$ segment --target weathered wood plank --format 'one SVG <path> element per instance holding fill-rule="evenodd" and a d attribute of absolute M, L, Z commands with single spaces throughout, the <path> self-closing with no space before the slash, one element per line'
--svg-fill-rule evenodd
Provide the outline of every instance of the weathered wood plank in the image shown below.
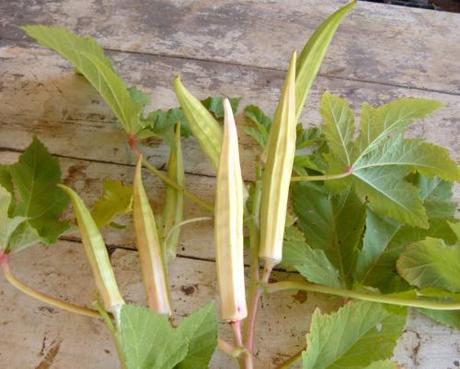
<path fill-rule="evenodd" d="M 80 77 L 74 74 L 68 63 L 51 52 L 43 49 L 14 47 L 7 43 L 0 50 L 0 79 L 4 85 L 0 92 L 0 120 L 2 131 L 0 138 L 0 148 L 22 150 L 28 145 L 33 134 L 38 135 L 48 146 L 53 153 L 71 157 L 127 164 L 133 161 L 128 149 L 125 135 L 114 121 L 113 115 L 91 87 Z M 152 95 L 153 101 L 151 109 L 178 105 L 171 87 L 172 76 L 180 73 L 191 90 L 199 96 L 222 95 L 243 97 L 242 105 L 253 103 L 258 104 L 269 113 L 273 113 L 284 76 L 283 72 L 224 65 L 217 63 L 190 61 L 161 57 L 116 53 L 114 59 L 122 75 L 132 84 L 140 86 Z M 383 103 L 400 96 L 416 96 L 433 98 L 444 102 L 447 106 L 430 119 L 427 124 L 420 124 L 414 127 L 414 134 L 422 134 L 430 140 L 448 147 L 457 158 L 460 153 L 459 126 L 460 97 L 451 95 L 376 84 L 325 78 L 318 78 L 310 100 L 301 120 L 307 125 L 320 123 L 319 98 L 326 89 L 347 98 L 356 109 L 365 101 L 375 104 Z M 185 140 L 185 167 L 188 172 L 213 176 L 215 172 L 194 140 Z M 253 160 L 257 149 L 251 139 L 242 136 L 243 175 L 247 178 L 253 178 Z M 154 145 L 147 153 L 152 162 L 158 166 L 166 164 L 168 152 L 164 145 Z"/>
<path fill-rule="evenodd" d="M 12 369 L 39 368 L 47 353 L 58 346 L 58 352 L 49 368 L 74 369 L 77 361 L 80 368 L 113 369 L 118 367 L 115 350 L 109 335 L 102 322 L 72 315 L 47 306 L 24 295 L 10 286 L 0 276 L 0 310 L 2 314 L 0 321 L 0 365 Z M 80 244 L 71 242 L 61 242 L 54 247 L 30 249 L 13 257 L 12 263 L 15 273 L 30 285 L 45 292 L 76 303 L 90 304 L 94 297 L 93 282 Z M 312 311 L 317 307 L 327 312 L 335 303 L 333 299 L 313 294 L 286 294 L 265 298 L 259 321 L 258 368 L 271 368 L 302 347 Z M 453 362 L 459 358 L 458 344 L 460 340 L 459 332 L 435 325 L 427 319 L 413 316 L 395 352 L 395 358 L 401 362 L 406 369 L 434 369 L 455 367 Z M 173 264 L 171 270 L 174 303 L 177 316 L 180 317 L 190 313 L 192 309 L 216 298 L 214 272 L 214 263 L 179 258 Z M 112 258 L 120 286 L 128 302 L 145 303 L 145 297 L 138 271 L 137 253 L 117 249 Z M 213 361 L 213 368 L 225 369 L 236 368 L 231 360 L 218 352 Z M 222 325 L 221 329 L 223 336 L 229 338 L 228 328 Z M 277 274 L 275 278 L 284 278 L 286 274 Z"/>
<path fill-rule="evenodd" d="M 8 363 L 10 369 L 37 368 L 44 355 L 39 355 L 43 344 L 45 354 L 52 341 L 60 342 L 60 349 L 53 367 L 64 369 L 74 369 L 77 357 L 80 367 L 99 369 L 117 368 L 115 351 L 108 333 L 102 323 L 85 318 L 71 315 L 46 306 L 16 291 L 0 277 L 2 296 L 0 303 L 1 318 L 0 325 L 0 367 Z M 81 304 L 90 304 L 94 296 L 93 284 L 81 245 L 77 243 L 61 242 L 54 247 L 46 249 L 40 248 L 30 249 L 14 257 L 12 262 L 15 273 L 23 280 L 32 286 L 50 294 Z M 302 348 L 310 317 L 315 307 L 327 311 L 336 304 L 333 298 L 325 298 L 317 295 L 301 296 L 291 292 L 265 299 L 259 319 L 259 341 L 260 351 L 258 355 L 259 366 L 265 368 L 272 367 L 274 363 L 284 360 L 285 356 L 294 353 Z M 216 298 L 215 263 L 179 258 L 171 266 L 171 281 L 175 313 L 179 319 L 193 310 Z M 120 287 L 128 302 L 145 303 L 145 295 L 138 268 L 137 253 L 130 251 L 118 250 L 111 256 Z M 234 368 L 229 359 L 220 354 L 216 354 L 214 368 Z M 228 327 L 221 325 L 223 336 L 230 339 Z"/>
<path fill-rule="evenodd" d="M 254 2 L 223 0 L 178 0 L 160 1 L 138 0 L 128 2 L 120 0 L 66 0 L 52 3 L 46 2 L 20 0 L 0 3 L 0 32 L 3 38 L 18 40 L 25 38 L 18 26 L 30 23 L 38 23 L 63 25 L 77 32 L 94 35 L 106 48 L 126 51 L 168 55 L 183 58 L 194 58 L 285 70 L 288 57 L 293 49 L 301 49 L 307 38 L 325 17 L 344 4 L 345 0 L 331 0 L 323 3 L 312 0 L 283 0 Z M 345 21 L 327 57 L 322 73 L 333 77 L 415 87 L 456 93 L 460 93 L 460 78 L 457 67 L 460 56 L 460 34 L 456 31 L 460 26 L 460 16 L 456 14 L 398 7 L 359 2 L 351 17 Z"/>

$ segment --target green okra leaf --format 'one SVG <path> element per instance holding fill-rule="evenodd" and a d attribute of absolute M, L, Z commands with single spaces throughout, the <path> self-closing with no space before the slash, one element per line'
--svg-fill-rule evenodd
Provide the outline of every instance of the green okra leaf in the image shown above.
<path fill-rule="evenodd" d="M 391 358 L 398 339 L 402 333 L 406 320 L 406 309 L 388 309 L 380 304 L 365 302 L 354 302 L 344 306 L 334 313 L 330 314 L 320 314 L 317 310 L 313 315 L 309 334 L 307 336 L 307 349 L 303 353 L 303 369 L 362 368 L 373 368 L 372 363 L 379 360 L 383 360 Z"/>
<path fill-rule="evenodd" d="M 30 25 L 22 28 L 28 35 L 36 40 L 42 45 L 55 51 L 72 63 L 76 68 L 91 84 L 95 88 L 110 107 L 128 134 L 135 134 L 142 128 L 139 119 L 143 106 L 131 97 L 127 86 L 120 76 L 116 73 L 110 61 L 105 55 L 103 49 L 99 46 L 95 40 L 90 37 L 81 37 L 61 27 L 36 25 Z"/>
<path fill-rule="evenodd" d="M 62 213 L 68 205 L 69 201 L 65 194 L 57 185 L 61 179 L 61 173 L 58 160 L 52 157 L 46 148 L 36 137 L 19 158 L 18 162 L 8 167 L 12 185 L 14 186 L 15 200 L 13 215 L 27 218 L 27 223 L 22 224 L 13 236 L 14 242 L 11 248 L 20 249 L 38 243 L 53 244 L 68 227 L 68 222 L 61 220 Z"/>
<path fill-rule="evenodd" d="M 311 248 L 305 241 L 301 241 L 285 240 L 283 248 L 283 257 L 282 266 L 285 267 L 293 268 L 309 281 L 315 283 L 333 287 L 342 288 L 344 284 L 337 270 L 330 261 L 323 250 Z"/>
<path fill-rule="evenodd" d="M 127 369 L 205 369 L 209 367 L 209 363 L 217 344 L 217 317 L 214 303 L 210 303 L 191 314 L 182 321 L 178 328 L 172 328 L 167 316 L 159 314 L 140 306 L 126 305 L 122 308 L 121 314 L 120 337 L 121 349 L 125 358 Z"/>
<path fill-rule="evenodd" d="M 269 135 L 266 154 L 266 164 L 264 169 L 260 218 L 260 240 L 259 257 L 273 264 L 279 263 L 282 258 L 282 249 L 290 182 L 296 149 L 296 129 L 297 123 L 295 115 L 295 85 L 296 53 L 293 53 L 284 86 Z"/>
<path fill-rule="evenodd" d="M 341 194 L 330 194 L 325 186 L 315 183 L 305 183 L 297 183 L 292 187 L 293 208 L 298 218 L 297 225 L 303 231 L 307 245 L 315 250 L 322 250 L 329 261 L 339 273 L 339 280 L 346 285 L 350 285 L 354 266 L 357 258 L 366 217 L 366 208 L 351 190 Z M 317 259 L 321 256 L 316 251 Z"/>
<path fill-rule="evenodd" d="M 357 140 L 356 151 L 354 157 L 354 161 L 358 160 L 377 146 L 383 141 L 387 140 L 389 136 L 398 133 L 402 133 L 408 127 L 417 120 L 424 118 L 443 106 L 440 102 L 428 99 L 407 97 L 403 98 L 397 99 L 376 108 L 367 104 L 363 104 L 361 114 L 361 124 L 360 134 Z"/>
<path fill-rule="evenodd" d="M 327 92 L 323 94 L 321 101 L 321 113 L 323 120 L 323 130 L 330 149 L 330 154 L 343 165 L 344 168 L 350 167 L 352 163 L 353 141 L 355 128 L 354 121 L 354 114 L 347 101 L 331 94 Z"/>
<path fill-rule="evenodd" d="M 379 360 L 381 361 L 376 361 L 371 364 L 364 369 L 399 369 L 400 367 L 398 364 L 390 360 Z"/>
<path fill-rule="evenodd" d="M 296 121 L 298 121 L 302 112 L 304 105 L 313 83 L 316 77 L 329 45 L 339 26 L 345 17 L 355 5 L 357 1 L 352 1 L 331 15 L 317 28 L 304 47 L 298 58 L 296 72 L 296 90 L 295 94 L 296 108 Z"/>
<path fill-rule="evenodd" d="M 97 200 L 93 207 L 92 216 L 98 227 L 101 228 L 110 224 L 116 216 L 130 212 L 132 208 L 132 188 L 124 185 L 121 181 L 111 180 L 104 180 L 103 186 L 104 190 L 102 197 Z"/>
<path fill-rule="evenodd" d="M 397 268 L 400 275 L 409 283 L 420 288 L 429 287 L 439 288 L 455 292 L 460 292 L 460 242 L 453 246 L 447 245 L 443 240 L 431 238 L 426 239 L 413 244 L 407 247 L 400 257 L 397 263 Z"/>
<path fill-rule="evenodd" d="M 203 105 L 216 119 L 221 120 L 223 119 L 225 114 L 224 111 L 224 98 L 220 96 L 212 97 L 211 96 L 201 101 Z M 241 98 L 228 98 L 233 112 L 236 114 Z"/>
<path fill-rule="evenodd" d="M 10 241 L 11 237 L 16 230 L 21 224 L 27 220 L 27 218 L 18 216 L 11 218 L 8 214 L 12 198 L 11 194 L 4 188 L 0 185 L 0 253 L 7 252 L 9 251 Z"/>
<path fill-rule="evenodd" d="M 428 227 L 428 217 L 417 189 L 405 179 L 410 173 L 417 172 L 424 175 L 437 176 L 445 180 L 456 180 L 460 178 L 460 169 L 450 157 L 447 150 L 419 139 L 405 139 L 403 135 L 406 128 L 416 120 L 426 116 L 443 105 L 435 101 L 416 98 L 408 98 L 398 99 L 376 108 L 364 104 L 361 119 L 361 131 L 357 140 L 353 140 L 354 128 L 353 113 L 345 100 L 325 92 L 321 102 L 322 126 L 329 149 L 325 157 L 329 166 L 326 174 L 336 174 L 343 173 L 345 178 L 338 181 L 328 182 L 328 186 L 339 192 L 347 189 L 353 184 L 357 194 L 368 203 L 368 207 L 381 216 L 390 217 L 400 222 L 419 227 Z"/>
<path fill-rule="evenodd" d="M 215 204 L 215 225 L 214 229 L 216 249 L 217 274 L 221 303 L 221 316 L 223 320 L 232 321 L 238 321 L 244 319 L 247 314 L 244 273 L 244 258 L 243 251 L 244 247 L 243 224 L 244 203 L 243 186 L 239 155 L 237 129 L 229 101 L 224 99 L 225 116 L 224 123 L 224 133 L 217 175 L 216 197 Z"/>
<path fill-rule="evenodd" d="M 89 211 L 78 194 L 68 187 L 63 185 L 59 185 L 69 196 L 73 205 L 74 213 L 77 220 L 86 254 L 93 273 L 93 275 L 98 291 L 104 304 L 105 309 L 115 314 L 116 318 L 118 319 L 119 310 L 124 302 L 118 287 L 105 243 L 97 226 Z"/>
<path fill-rule="evenodd" d="M 181 82 L 180 78 L 176 78 L 174 82 L 174 88 L 183 112 L 186 117 L 193 135 L 196 137 L 202 149 L 208 156 L 215 168 L 217 168 L 219 162 L 220 150 L 222 143 L 222 128 L 214 117 L 197 98 L 190 93 Z"/>
<path fill-rule="evenodd" d="M 179 191 L 171 186 L 167 186 L 165 200 L 162 217 L 162 223 L 163 245 L 167 262 L 171 262 L 176 256 L 177 248 L 180 241 L 181 227 L 177 226 L 183 221 L 184 205 L 184 198 L 183 191 Z M 170 153 L 168 161 L 168 176 L 180 186 L 184 188 L 184 170 L 181 143 L 181 131 L 179 122 L 176 126 L 175 139 L 173 144 L 170 148 Z"/>
<path fill-rule="evenodd" d="M 189 342 L 187 355 L 179 364 L 177 369 L 207 369 L 217 345 L 218 317 L 217 319 L 216 307 L 214 303 L 209 303 L 193 313 L 182 321 L 178 329 L 184 338 Z"/>
<path fill-rule="evenodd" d="M 140 306 L 132 305 L 124 305 L 121 311 L 120 338 L 121 346 L 125 359 L 127 369 L 173 369 L 186 357 L 188 350 L 188 339 L 184 339 L 184 337 L 179 330 L 172 327 L 167 316 L 163 314 L 159 314 Z"/>
<path fill-rule="evenodd" d="M 133 215 L 137 247 L 139 254 L 143 279 L 144 284 L 148 300 L 149 307 L 157 313 L 171 315 L 172 311 L 170 302 L 167 273 L 163 252 L 153 212 L 148 198 L 142 182 L 142 157 L 139 157 L 136 168 L 133 187 Z"/>

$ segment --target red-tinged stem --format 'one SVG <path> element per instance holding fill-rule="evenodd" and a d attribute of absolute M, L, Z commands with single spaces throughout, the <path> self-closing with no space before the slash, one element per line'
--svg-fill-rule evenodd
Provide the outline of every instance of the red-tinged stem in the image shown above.
<path fill-rule="evenodd" d="M 0 252 L 0 266 L 7 281 L 13 286 L 25 294 L 41 301 L 48 304 L 70 312 L 94 318 L 99 318 L 100 316 L 99 312 L 95 310 L 75 304 L 69 303 L 43 293 L 36 290 L 28 286 L 21 281 L 17 279 L 11 271 L 9 263 L 9 259 L 6 253 Z"/>
<path fill-rule="evenodd" d="M 255 352 L 254 338 L 255 334 L 255 328 L 257 317 L 259 302 L 263 292 L 263 288 L 258 284 L 254 289 L 251 294 L 250 302 L 248 312 L 248 316 L 246 322 L 247 326 L 246 327 L 245 344 L 252 354 L 252 356 Z M 260 281 L 264 285 L 268 283 L 274 264 L 266 260 L 263 273 Z"/>
<path fill-rule="evenodd" d="M 237 320 L 239 321 L 234 321 L 230 322 L 233 332 L 234 336 L 235 346 L 241 349 L 241 354 L 238 356 L 240 368 L 243 369 L 253 369 L 254 367 L 253 362 L 253 358 L 251 354 L 245 347 L 243 341 L 241 330 L 241 321 Z"/>

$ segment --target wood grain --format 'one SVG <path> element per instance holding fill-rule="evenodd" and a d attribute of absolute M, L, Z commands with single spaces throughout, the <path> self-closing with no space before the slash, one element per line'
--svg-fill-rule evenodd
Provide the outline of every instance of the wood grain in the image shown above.
<path fill-rule="evenodd" d="M 4 38 L 15 40 L 26 39 L 18 26 L 31 23 L 63 25 L 75 31 L 95 36 L 106 48 L 131 52 L 173 56 L 178 58 L 212 60 L 227 64 L 248 65 L 272 69 L 285 69 L 288 57 L 293 49 L 300 50 L 313 30 L 331 13 L 347 2 L 343 0 L 331 0 L 320 2 L 313 0 L 238 1 L 228 0 L 163 0 L 159 1 L 141 0 L 124 1 L 120 0 L 63 0 L 55 2 L 44 2 L 36 0 L 19 0 L 13 2 L 7 1 L 0 3 L 0 32 Z M 458 94 L 460 90 L 460 77 L 458 71 L 458 61 L 460 57 L 460 33 L 455 31 L 460 27 L 460 16 L 457 14 L 360 2 L 341 28 L 327 57 L 321 73 L 336 78 L 415 87 Z"/>
<path fill-rule="evenodd" d="M 152 109 L 178 105 L 170 85 L 174 76 L 180 73 L 185 84 L 198 96 L 218 95 L 243 97 L 242 104 L 256 103 L 269 113 L 274 111 L 290 51 L 301 48 L 305 40 L 324 17 L 345 2 L 341 0 L 322 2 L 311 0 L 240 1 L 142 0 L 63 0 L 57 1 L 20 0 L 0 2 L 0 163 L 12 163 L 36 134 L 61 161 L 65 182 L 78 190 L 90 205 L 101 192 L 103 178 L 118 179 L 130 183 L 133 172 L 133 159 L 126 144 L 126 138 L 110 111 L 84 79 L 75 75 L 68 63 L 48 50 L 39 48 L 26 39 L 17 26 L 29 23 L 61 24 L 77 32 L 93 35 L 107 48 L 123 78 L 152 95 Z M 400 96 L 419 96 L 441 100 L 447 106 L 411 131 L 412 135 L 422 135 L 449 148 L 454 157 L 460 158 L 459 132 L 460 80 L 458 69 L 460 34 L 454 31 L 460 27 L 460 15 L 358 2 L 357 8 L 340 29 L 318 78 L 302 118 L 305 127 L 319 123 L 319 99 L 325 89 L 349 99 L 356 110 L 363 101 L 380 104 Z M 80 368 L 111 369 L 118 367 L 114 347 L 102 323 L 66 314 L 34 301 L 14 290 L 0 276 L 0 365 L 15 369 L 38 368 L 58 350 L 49 369 L 72 369 L 77 361 Z M 90 303 L 94 296 L 91 279 L 79 242 L 78 233 L 71 233 L 54 248 L 34 248 L 17 255 L 13 261 L 15 270 L 20 277 L 42 290 L 79 303 Z M 261 314 L 258 368 L 271 368 L 302 347 L 312 311 L 317 305 L 325 311 L 338 302 L 330 298 L 289 293 L 265 301 Z M 174 300 L 178 317 L 215 298 L 215 274 L 212 226 L 208 222 L 185 226 L 178 258 L 171 268 Z M 395 353 L 395 358 L 407 369 L 440 369 L 457 367 L 460 359 L 460 334 L 413 315 Z M 128 301 L 144 303 L 143 289 L 140 280 L 130 227 L 121 233 L 106 229 L 104 236 L 109 245 L 116 248 L 112 256 L 118 278 Z M 184 141 L 187 183 L 192 191 L 212 202 L 215 172 L 192 138 Z M 240 123 L 244 178 L 253 178 L 252 161 L 258 149 L 244 133 Z M 151 162 L 161 168 L 166 162 L 168 153 L 166 146 L 153 142 L 144 148 Z M 158 179 L 145 175 L 146 183 L 153 205 L 159 209 L 163 196 L 163 186 Z M 216 353 L 212 368 L 227 369 L 235 367 L 229 359 Z M 187 218 L 203 215 L 203 211 L 187 203 Z M 224 337 L 230 333 L 222 326 Z"/>

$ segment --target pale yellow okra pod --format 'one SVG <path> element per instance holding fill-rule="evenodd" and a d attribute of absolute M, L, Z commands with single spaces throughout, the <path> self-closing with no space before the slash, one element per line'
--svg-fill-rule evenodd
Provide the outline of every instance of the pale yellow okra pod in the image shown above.
<path fill-rule="evenodd" d="M 196 97 L 193 96 L 185 87 L 182 83 L 179 77 L 177 77 L 174 82 L 174 87 L 177 98 L 184 114 L 187 119 L 189 126 L 193 134 L 198 141 L 202 149 L 208 156 L 212 162 L 213 166 L 217 168 L 219 160 L 220 151 L 219 150 L 222 144 L 222 130 L 218 122 Z"/>
<path fill-rule="evenodd" d="M 171 309 L 166 270 L 163 253 L 153 212 L 142 182 L 142 157 L 139 157 L 136 168 L 133 190 L 133 215 L 137 244 L 141 265 L 141 271 L 150 309 L 160 314 L 164 314 L 171 315 L 172 311 Z"/>
<path fill-rule="evenodd" d="M 296 54 L 295 51 L 292 56 L 284 87 L 275 114 L 273 124 L 270 130 L 267 146 L 266 157 L 266 162 L 263 175 L 263 183 L 260 214 L 260 238 L 259 257 L 272 266 L 278 264 L 282 258 L 282 249 L 290 183 L 296 147 L 296 106 L 295 102 Z"/>
<path fill-rule="evenodd" d="M 237 131 L 230 103 L 226 98 L 224 104 L 225 115 L 224 120 L 224 132 L 217 174 L 217 183 L 215 207 L 215 233 L 217 273 L 221 303 L 221 315 L 223 321 L 238 321 L 244 319 L 247 314 L 244 272 L 243 237 L 243 183 L 240 166 Z"/>
<path fill-rule="evenodd" d="M 120 309 L 124 302 L 119 290 L 104 241 L 100 232 L 96 224 L 89 211 L 82 200 L 75 191 L 64 185 L 59 185 L 69 196 L 72 202 L 79 228 L 86 255 L 91 267 L 96 286 L 106 310 L 113 313 L 118 321 Z"/>

